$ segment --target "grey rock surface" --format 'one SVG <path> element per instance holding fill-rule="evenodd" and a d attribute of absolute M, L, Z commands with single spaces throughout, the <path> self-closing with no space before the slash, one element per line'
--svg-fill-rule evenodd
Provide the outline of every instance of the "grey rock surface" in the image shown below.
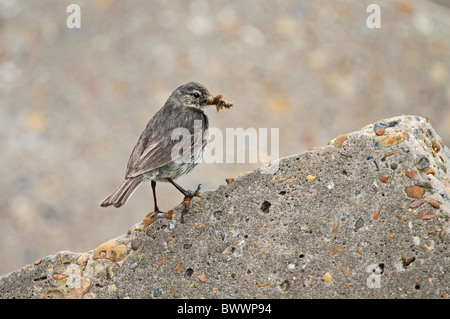
<path fill-rule="evenodd" d="M 98 205 L 123 179 L 127 162 L 137 140 L 148 121 L 163 104 L 174 89 L 185 82 L 199 81 L 214 94 L 222 94 L 236 105 L 232 111 L 216 114 L 214 109 L 207 110 L 211 126 L 225 132 L 226 128 L 279 128 L 279 158 L 300 153 L 309 148 L 324 145 L 334 136 L 359 129 L 367 123 L 401 114 L 415 114 L 429 118 L 445 142 L 450 141 L 450 0 L 328 0 L 314 1 L 282 0 L 239 1 L 217 0 L 168 1 L 164 0 L 131 1 L 109 0 L 0 0 L 0 259 L 0 275 L 13 271 L 38 258 L 61 250 L 86 251 L 128 229 L 153 207 L 150 184 L 141 187 L 123 208 L 103 208 Z M 227 177 L 258 168 L 262 163 L 238 163 L 202 163 L 190 174 L 179 179 L 180 185 L 193 190 L 201 182 L 204 191 L 216 189 Z M 158 189 L 160 208 L 166 210 L 179 201 L 178 192 L 170 185 L 160 185 Z M 66 24 L 69 4 L 79 4 L 81 9 L 81 29 L 69 29 Z M 375 2 L 381 8 L 381 28 L 369 29 L 367 7 Z"/>
<path fill-rule="evenodd" d="M 447 298 L 450 282 L 448 240 L 450 205 L 450 152 L 426 118 L 415 116 L 400 116 L 379 121 L 353 133 L 338 136 L 326 146 L 281 159 L 272 165 L 279 165 L 273 174 L 267 174 L 268 166 L 256 169 L 213 191 L 203 193 L 203 198 L 193 200 L 185 224 L 179 224 L 181 205 L 174 208 L 172 219 L 158 218 L 153 222 L 147 218 L 122 235 L 84 253 L 64 251 L 43 258 L 18 270 L 0 277 L 0 297 L 5 298 L 340 298 Z"/>

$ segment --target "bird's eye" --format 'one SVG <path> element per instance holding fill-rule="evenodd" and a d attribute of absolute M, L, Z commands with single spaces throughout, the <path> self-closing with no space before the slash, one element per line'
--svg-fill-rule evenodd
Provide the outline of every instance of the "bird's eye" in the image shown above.
<path fill-rule="evenodd" d="M 198 92 L 194 92 L 193 94 L 194 98 L 199 98 L 200 97 L 200 93 Z"/>

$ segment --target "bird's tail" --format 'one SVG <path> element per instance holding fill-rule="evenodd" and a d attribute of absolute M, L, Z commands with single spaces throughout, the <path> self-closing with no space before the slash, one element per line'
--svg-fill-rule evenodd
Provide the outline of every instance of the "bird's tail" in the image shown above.
<path fill-rule="evenodd" d="M 134 178 L 125 179 L 123 183 L 114 191 L 100 203 L 100 206 L 105 207 L 112 205 L 116 207 L 120 207 L 125 204 L 130 197 L 141 183 L 145 180 L 144 176 L 138 176 Z"/>

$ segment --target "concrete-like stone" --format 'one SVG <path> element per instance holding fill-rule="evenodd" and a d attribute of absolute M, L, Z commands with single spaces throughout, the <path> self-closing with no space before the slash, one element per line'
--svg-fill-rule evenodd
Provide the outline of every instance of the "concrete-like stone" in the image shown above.
<path fill-rule="evenodd" d="M 123 232 L 152 209 L 151 188 L 148 183 L 139 188 L 125 206 L 119 209 L 95 205 L 121 183 L 132 148 L 148 121 L 160 108 L 175 88 L 189 81 L 201 81 L 214 95 L 221 94 L 236 105 L 233 110 L 217 113 L 213 107 L 206 110 L 211 127 L 222 133 L 224 143 L 216 143 L 213 163 L 202 161 L 192 173 L 177 180 L 182 187 L 194 189 L 202 183 L 202 191 L 215 189 L 227 178 L 236 177 L 240 172 L 254 170 L 259 165 L 248 160 L 242 164 L 225 149 L 234 142 L 226 135 L 226 128 L 256 129 L 263 142 L 262 130 L 267 129 L 267 142 L 277 131 L 282 143 L 270 150 L 270 155 L 285 157 L 316 146 L 323 146 L 333 137 L 356 130 L 389 114 L 417 114 L 428 117 L 444 141 L 450 141 L 450 37 L 449 0 L 394 0 L 335 1 L 264 0 L 255 5 L 250 1 L 205 0 L 183 1 L 111 1 L 0 0 L 0 204 L 2 215 L 0 226 L 0 276 L 13 271 L 37 259 L 61 250 L 85 251 Z M 164 212 L 176 205 L 182 196 L 171 184 L 157 184 L 158 204 Z M 368 28 L 365 19 L 374 17 L 366 10 L 373 2 L 381 7 L 381 28 Z M 71 4 L 80 4 L 81 28 L 67 28 L 66 19 L 74 17 L 66 9 Z M 391 130 L 387 122 L 372 127 L 379 132 Z M 251 159 L 257 152 L 251 147 L 245 150 L 245 158 Z"/>
<path fill-rule="evenodd" d="M 202 199 L 194 198 L 185 224 L 179 223 L 181 205 L 175 207 L 172 220 L 161 217 L 147 227 L 141 222 L 108 244 L 121 248 L 117 258 L 97 259 L 108 248 L 82 254 L 63 252 L 42 258 L 39 262 L 0 277 L 0 297 L 8 298 L 258 298 L 446 298 L 449 291 L 448 221 L 450 209 L 450 153 L 425 117 L 402 116 L 381 121 L 333 141 L 329 145 L 279 160 L 277 172 L 263 175 L 263 168 L 245 174 L 211 192 L 204 192 Z M 418 187 L 422 204 L 404 190 L 412 186 Z M 425 163 L 436 173 L 428 174 L 416 165 Z M 412 177 L 405 173 L 417 171 Z M 378 136 L 381 127 L 385 132 Z"/>

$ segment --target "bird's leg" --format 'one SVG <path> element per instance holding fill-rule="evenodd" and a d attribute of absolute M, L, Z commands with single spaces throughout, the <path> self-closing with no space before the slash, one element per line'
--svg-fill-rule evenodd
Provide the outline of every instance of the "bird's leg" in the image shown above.
<path fill-rule="evenodd" d="M 157 203 L 156 194 L 156 181 L 151 181 L 151 185 L 153 194 L 154 202 L 154 210 L 155 214 L 165 214 L 165 212 L 159 210 Z"/>
<path fill-rule="evenodd" d="M 151 181 L 152 190 L 153 194 L 154 202 L 154 211 L 147 214 L 145 219 L 144 220 L 144 225 L 146 220 L 148 220 L 148 224 L 150 224 L 154 222 L 155 221 L 158 214 L 166 214 L 166 219 L 167 217 L 167 213 L 160 210 L 159 209 L 157 204 L 156 193 L 156 181 Z"/>
<path fill-rule="evenodd" d="M 197 188 L 194 192 L 193 192 L 189 190 L 186 190 L 179 185 L 171 178 L 167 178 L 167 180 L 179 190 L 185 197 L 186 200 L 187 198 L 191 199 L 194 197 L 201 197 L 200 193 L 201 185 L 200 183 Z"/>
<path fill-rule="evenodd" d="M 184 207 L 184 208 L 181 215 L 181 223 L 184 223 L 184 214 L 189 212 L 190 202 L 193 197 L 201 197 L 200 192 L 201 184 L 198 185 L 197 189 L 193 192 L 189 190 L 184 189 L 170 178 L 166 179 L 173 185 L 185 196 L 183 201 Z"/>

